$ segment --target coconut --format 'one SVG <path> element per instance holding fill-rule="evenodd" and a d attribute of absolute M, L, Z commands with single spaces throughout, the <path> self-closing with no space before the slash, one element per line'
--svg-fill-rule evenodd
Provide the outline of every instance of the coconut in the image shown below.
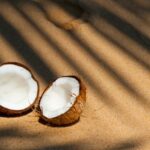
<path fill-rule="evenodd" d="M 37 81 L 34 77 L 29 69 L 21 64 L 17 63 L 5 63 L 0 66 L 0 112 L 9 115 L 15 115 L 24 113 L 30 110 L 34 105 L 38 96 L 39 90 L 39 86 Z"/>
<path fill-rule="evenodd" d="M 60 126 L 68 125 L 76 122 L 79 120 L 81 112 L 82 112 L 86 99 L 86 89 L 80 79 L 74 76 L 64 76 L 55 80 L 52 84 L 48 86 L 42 95 L 39 102 L 39 108 L 38 112 L 39 112 L 42 119 L 43 120 L 44 120 L 48 123 L 55 125 Z"/>

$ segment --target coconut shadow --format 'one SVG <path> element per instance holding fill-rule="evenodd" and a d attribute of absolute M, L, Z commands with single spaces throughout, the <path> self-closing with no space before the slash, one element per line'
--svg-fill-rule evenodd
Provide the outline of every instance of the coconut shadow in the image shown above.
<path fill-rule="evenodd" d="M 79 122 L 80 120 L 80 118 L 72 123 L 65 125 L 57 125 L 52 123 L 48 123 L 48 122 L 41 118 L 39 118 L 38 122 L 44 125 L 53 127 L 58 128 L 62 128 L 72 126 Z"/>
<path fill-rule="evenodd" d="M 6 118 L 14 118 L 24 116 L 28 114 L 29 113 L 34 112 L 32 111 L 36 108 L 32 108 L 24 112 L 18 114 L 14 114 L 2 113 L 0 115 L 0 119 L 1 117 Z"/>

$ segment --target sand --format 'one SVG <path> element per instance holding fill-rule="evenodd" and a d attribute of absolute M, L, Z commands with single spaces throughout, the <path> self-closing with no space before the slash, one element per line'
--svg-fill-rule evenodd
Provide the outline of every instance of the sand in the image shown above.
<path fill-rule="evenodd" d="M 82 8 L 78 10 L 79 15 L 75 16 L 70 12 L 64 10 L 64 6 L 59 4 L 57 1 L 54 3 L 46 1 L 39 3 L 33 3 L 26 1 L 12 3 L 5 1 L 0 1 L 0 63 L 9 62 L 19 62 L 28 66 L 33 72 L 40 84 L 40 96 L 44 89 L 54 80 L 58 77 L 64 75 L 76 75 L 80 77 L 86 85 L 87 89 L 87 102 L 83 113 L 79 122 L 71 126 L 65 127 L 54 127 L 40 123 L 37 114 L 33 111 L 23 116 L 17 117 L 12 117 L 0 116 L 0 150 L 84 150 L 150 150 L 150 74 L 149 70 L 150 62 L 150 56 L 149 52 L 150 48 L 150 32 L 149 28 L 150 24 L 148 9 L 148 1 L 144 0 L 139 0 L 131 1 L 137 5 L 130 4 L 130 1 L 122 1 L 123 5 L 116 1 L 95 0 L 91 3 L 87 3 L 83 0 L 81 0 L 82 4 Z"/>

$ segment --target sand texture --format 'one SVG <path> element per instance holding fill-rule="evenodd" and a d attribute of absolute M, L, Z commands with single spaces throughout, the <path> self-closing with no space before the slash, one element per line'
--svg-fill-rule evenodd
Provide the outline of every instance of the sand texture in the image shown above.
<path fill-rule="evenodd" d="M 85 108 L 78 123 L 68 127 L 53 127 L 39 122 L 39 117 L 34 111 L 19 117 L 7 117 L 3 115 L 0 116 L 0 150 L 150 150 L 150 52 L 150 0 L 88 0 L 80 0 L 76 1 L 70 0 L 58 0 L 50 1 L 46 0 L 34 2 L 30 0 L 22 1 L 13 0 L 9 1 L 3 0 L 0 3 L 0 63 L 9 62 L 13 61 L 23 63 L 32 70 L 40 85 L 40 95 L 49 84 L 59 76 L 74 75 L 79 76 L 85 84 L 87 89 L 87 100 Z"/>

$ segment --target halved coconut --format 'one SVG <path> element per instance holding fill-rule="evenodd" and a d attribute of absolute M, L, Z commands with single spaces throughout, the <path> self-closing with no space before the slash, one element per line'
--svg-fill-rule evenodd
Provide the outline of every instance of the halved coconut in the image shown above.
<path fill-rule="evenodd" d="M 38 96 L 39 90 L 38 82 L 37 81 L 33 76 L 30 70 L 21 64 L 17 63 L 5 63 L 7 64 L 2 64 L 0 67 L 0 112 L 8 115 L 12 115 L 21 114 L 31 109 L 35 102 Z"/>
<path fill-rule="evenodd" d="M 81 112 L 82 112 L 84 104 L 86 100 L 86 91 L 85 87 L 79 78 L 78 78 L 74 76 L 64 76 L 66 77 L 61 77 L 56 80 L 46 89 L 41 97 L 39 105 L 39 112 L 41 116 L 41 118 L 45 120 L 47 122 L 58 126 L 71 124 L 79 120 Z"/>

